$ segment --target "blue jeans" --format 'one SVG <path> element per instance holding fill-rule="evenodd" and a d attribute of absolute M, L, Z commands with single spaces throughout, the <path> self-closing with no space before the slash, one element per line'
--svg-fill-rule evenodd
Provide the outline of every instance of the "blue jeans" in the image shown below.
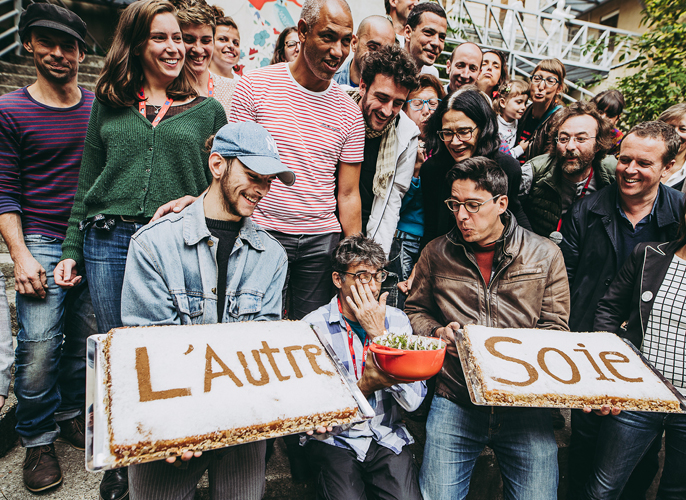
<path fill-rule="evenodd" d="M 275 231 L 269 231 L 281 244 L 287 252 L 288 258 L 288 273 L 284 287 L 283 300 L 284 308 L 288 305 L 286 293 L 290 292 L 290 309 L 287 315 L 288 319 L 299 320 L 311 312 L 328 303 L 334 295 L 332 278 L 331 255 L 341 237 L 340 233 L 311 234 L 295 235 L 282 233 Z"/>
<path fill-rule="evenodd" d="M 419 257 L 420 251 L 420 238 L 401 231 L 396 231 L 389 254 L 389 263 L 387 267 L 388 270 L 398 275 L 398 281 L 406 281 L 409 277 Z M 407 297 L 402 292 L 398 292 L 397 307 L 404 310 L 404 304 Z"/>
<path fill-rule="evenodd" d="M 121 296 L 130 238 L 143 225 L 117 220 L 114 228 L 109 231 L 103 229 L 92 227 L 88 229 L 84 241 L 84 257 L 86 272 L 89 277 L 89 284 L 99 332 L 105 333 L 114 328 L 122 327 L 121 312 Z"/>
<path fill-rule="evenodd" d="M 426 440 L 419 480 L 424 500 L 461 500 L 467 496 L 471 477 L 476 461 L 486 445 L 493 449 L 498 461 L 503 479 L 504 499 L 548 500 L 557 498 L 558 476 L 557 446 L 553 431 L 551 415 L 548 409 L 516 408 L 498 409 L 491 413 L 484 411 L 488 409 L 458 405 L 437 394 L 433 399 L 426 426 Z"/>
<path fill-rule="evenodd" d="M 47 296 L 43 299 L 16 295 L 18 330 L 15 358 L 15 382 L 14 391 L 18 401 L 16 430 L 24 447 L 44 446 L 55 441 L 60 434 L 56 422 L 76 417 L 84 412 L 85 402 L 86 358 L 86 338 L 98 332 L 86 280 L 72 289 L 65 291 L 54 283 L 53 272 L 62 255 L 60 240 L 39 235 L 25 235 L 25 242 L 32 255 L 45 268 L 48 284 Z"/>
<path fill-rule="evenodd" d="M 614 499 L 619 497 L 632 472 L 655 439 L 660 437 L 665 431 L 665 462 L 656 500 L 683 500 L 686 496 L 686 414 L 673 414 L 623 411 L 619 415 L 604 417 L 598 442 L 595 462 L 592 474 L 584 490 L 584 497 L 591 499 Z"/>

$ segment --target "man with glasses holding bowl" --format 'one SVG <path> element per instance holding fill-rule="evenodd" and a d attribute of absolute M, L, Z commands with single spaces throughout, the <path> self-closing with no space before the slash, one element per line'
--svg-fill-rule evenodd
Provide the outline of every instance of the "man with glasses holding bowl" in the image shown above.
<path fill-rule="evenodd" d="M 508 178 L 494 160 L 477 156 L 458 162 L 447 175 L 450 196 L 444 202 L 457 224 L 448 234 L 434 239 L 424 249 L 415 268 L 414 284 L 404 307 L 416 335 L 442 337 L 448 345 L 445 361 L 437 377 L 436 390 L 426 425 L 426 441 L 420 477 L 420 489 L 425 500 L 466 498 L 476 460 L 486 444 L 494 450 L 500 466 L 506 498 L 524 498 L 530 500 L 548 500 L 557 496 L 558 476 L 557 448 L 549 409 L 476 406 L 471 402 L 455 343 L 455 330 L 467 324 L 485 325 L 498 328 L 539 328 L 544 336 L 544 330 L 568 330 L 569 289 L 561 250 L 550 241 L 520 227 L 508 207 Z"/>
<path fill-rule="evenodd" d="M 415 442 L 401 420 L 400 406 L 408 411 L 416 411 L 426 394 L 426 382 L 403 383 L 384 373 L 376 365 L 368 349 L 373 339 L 388 332 L 398 334 L 413 334 L 407 315 L 398 309 L 386 305 L 387 292 L 381 293 L 381 286 L 388 276 L 385 252 L 379 244 L 359 233 L 341 240 L 331 256 L 332 278 L 338 293 L 329 303 L 306 316 L 303 320 L 315 326 L 327 340 L 376 413 L 374 418 L 346 429 L 335 427 L 333 433 L 301 438 L 310 464 L 317 477 L 317 498 L 343 499 L 377 497 L 399 500 L 421 500 L 414 461 L 408 445 Z"/>

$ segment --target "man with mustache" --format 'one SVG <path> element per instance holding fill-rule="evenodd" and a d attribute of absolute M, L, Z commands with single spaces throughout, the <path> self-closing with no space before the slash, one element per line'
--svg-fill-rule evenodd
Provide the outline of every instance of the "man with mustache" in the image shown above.
<path fill-rule="evenodd" d="M 464 85 L 475 84 L 480 74 L 483 58 L 483 54 L 480 48 L 475 44 L 471 42 L 464 42 L 457 46 L 446 63 L 446 72 L 448 73 L 449 83 L 444 86 L 446 93 L 451 93 L 457 90 Z"/>
<path fill-rule="evenodd" d="M 433 66 L 444 47 L 447 30 L 447 17 L 445 11 L 438 3 L 429 1 L 420 3 L 414 7 L 409 16 L 405 30 L 405 48 L 414 60 L 419 72 L 430 74 L 438 78 L 438 70 Z"/>
<path fill-rule="evenodd" d="M 612 183 L 617 159 L 607 153 L 612 149 L 612 136 L 610 124 L 601 117 L 594 106 L 585 101 L 579 101 L 559 111 L 554 117 L 550 135 L 550 145 L 547 154 L 533 158 L 522 167 L 522 205 L 534 231 L 541 236 L 549 237 L 558 244 L 561 240 L 560 231 L 562 217 L 575 201 Z"/>
<path fill-rule="evenodd" d="M 401 111 L 410 93 L 418 84 L 416 66 L 407 52 L 396 46 L 389 45 L 376 52 L 368 54 L 363 68 L 359 90 L 351 91 L 352 98 L 359 103 L 365 122 L 365 149 L 360 175 L 360 190 L 362 214 L 362 226 L 368 237 L 379 243 L 388 257 L 397 224 L 403 196 L 410 187 L 418 146 L 419 128 Z"/>
<path fill-rule="evenodd" d="M 563 253 L 569 279 L 571 297 L 570 330 L 579 332 L 592 331 L 598 302 L 605 294 L 616 275 L 635 246 L 643 242 L 664 242 L 676 239 L 683 201 L 683 194 L 661 183 L 674 163 L 680 144 L 680 139 L 674 128 L 663 122 L 643 122 L 632 128 L 622 141 L 615 174 L 616 182 L 577 202 L 566 214 L 561 229 L 563 239 L 560 246 Z M 602 417 L 573 409 L 570 451 L 570 498 L 579 498 L 585 482 L 589 476 Z M 625 490 L 628 495 L 621 498 L 644 498 L 658 467 L 657 455 L 662 442 L 658 438 L 636 468 Z M 611 125 L 606 120 L 605 128 L 610 129 Z M 652 300 L 652 295 L 642 300 Z"/>
<path fill-rule="evenodd" d="M 26 451 L 23 473 L 24 486 L 32 492 L 41 492 L 57 486 L 62 482 L 62 474 L 53 443 L 60 437 L 82 451 L 85 447 L 85 391 L 86 369 L 85 353 L 86 337 L 98 332 L 86 279 L 66 292 L 54 283 L 53 270 L 59 260 L 78 181 L 82 152 L 94 94 L 78 86 L 78 70 L 85 57 L 87 25 L 75 13 L 56 5 L 36 3 L 29 5 L 20 17 L 19 32 L 24 47 L 32 57 L 36 70 L 36 82 L 0 97 L 0 232 L 9 249 L 14 265 L 18 327 L 14 392 L 18 400 L 16 430 Z M 0 387 L 0 399 L 6 394 L 5 387 Z"/>

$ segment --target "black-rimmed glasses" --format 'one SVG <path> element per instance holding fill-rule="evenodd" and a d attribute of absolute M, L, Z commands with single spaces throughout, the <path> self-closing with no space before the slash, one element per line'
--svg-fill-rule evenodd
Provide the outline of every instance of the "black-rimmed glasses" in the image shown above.
<path fill-rule="evenodd" d="M 360 271 L 356 273 L 352 273 L 344 271 L 335 271 L 341 274 L 345 274 L 349 275 L 354 276 L 354 279 L 359 280 L 361 284 L 366 284 L 370 283 L 372 279 L 379 283 L 384 282 L 387 278 L 389 273 L 384 270 L 373 273 L 366 271 Z"/>
<path fill-rule="evenodd" d="M 454 212 L 458 212 L 461 206 L 464 206 L 466 211 L 473 214 L 478 213 L 481 207 L 488 202 L 497 199 L 502 195 L 497 195 L 482 202 L 471 200 L 464 202 L 460 202 L 456 200 L 450 199 L 444 201 L 450 211 Z"/>
<path fill-rule="evenodd" d="M 561 82 L 557 79 L 553 77 L 543 77 L 542 75 L 536 74 L 531 77 L 531 82 L 537 84 L 543 81 L 544 81 L 546 86 L 548 87 L 552 87 L 560 83 Z"/>
<path fill-rule="evenodd" d="M 436 133 L 442 141 L 446 142 L 451 142 L 456 135 L 460 141 L 469 141 L 473 136 L 474 131 L 479 127 L 476 126 L 472 128 L 467 127 L 459 129 L 455 131 L 451 130 L 440 130 Z"/>

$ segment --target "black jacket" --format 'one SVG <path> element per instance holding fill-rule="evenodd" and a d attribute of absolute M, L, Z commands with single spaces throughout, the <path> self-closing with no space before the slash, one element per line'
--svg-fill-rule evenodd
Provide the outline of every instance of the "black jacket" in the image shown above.
<path fill-rule="evenodd" d="M 569 279 L 571 297 L 570 330 L 576 332 L 592 331 L 597 304 L 607 291 L 619 269 L 617 258 L 617 234 L 618 230 L 617 217 L 617 205 L 618 187 L 615 183 L 585 197 L 574 204 L 564 217 L 562 227 L 563 240 L 560 246 L 564 257 Z M 657 204 L 655 211 L 659 233 L 659 241 L 664 242 L 676 239 L 681 208 L 684 202 L 682 193 L 660 184 Z"/>
<path fill-rule="evenodd" d="M 684 242 L 673 241 L 664 243 L 642 243 L 637 245 L 615 278 L 607 293 L 598 303 L 594 326 L 594 330 L 613 332 L 626 339 L 640 350 L 656 295 L 664 279 L 675 252 L 682 246 Z M 626 325 L 621 327 L 626 320 Z"/>
<path fill-rule="evenodd" d="M 422 239 L 422 247 L 435 238 L 449 233 L 456 225 L 455 217 L 443 202 L 450 197 L 452 187 L 446 181 L 446 175 L 456 162 L 445 148 L 441 148 L 440 152 L 425 161 L 420 170 L 421 187 L 424 206 L 424 235 Z M 497 150 L 492 157 L 504 171 L 508 179 L 508 209 L 512 212 L 520 226 L 530 230 L 531 227 L 519 201 L 518 194 L 521 181 L 521 167 L 516 159 Z"/>

